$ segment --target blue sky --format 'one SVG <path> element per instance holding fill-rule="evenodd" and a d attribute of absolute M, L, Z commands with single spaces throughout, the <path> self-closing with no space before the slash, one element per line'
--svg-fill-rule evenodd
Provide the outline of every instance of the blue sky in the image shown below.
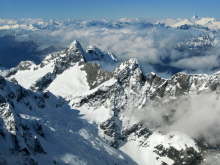
<path fill-rule="evenodd" d="M 118 18 L 122 17 L 135 18 L 147 18 L 182 17 L 190 17 L 196 12 L 200 16 L 209 16 L 219 18 L 220 16 L 219 7 L 220 9 L 220 0 L 0 0 L 0 17 L 7 18 L 25 18 L 29 17 L 38 18 L 84 18 Z"/>

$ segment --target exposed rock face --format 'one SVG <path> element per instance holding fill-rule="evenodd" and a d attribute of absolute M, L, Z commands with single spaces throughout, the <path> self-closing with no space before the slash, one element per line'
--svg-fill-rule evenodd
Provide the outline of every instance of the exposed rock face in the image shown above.
<path fill-rule="evenodd" d="M 181 150 L 179 151 L 173 147 L 168 148 L 170 149 L 166 149 L 162 146 L 164 145 L 158 145 L 157 147 L 156 145 L 154 152 L 156 153 L 160 156 L 168 156 L 166 157 L 173 159 L 175 163 L 172 165 L 196 165 L 201 163 L 203 159 L 202 160 L 202 155 L 200 153 L 196 152 L 194 148 L 190 147 L 185 149 L 186 150 Z M 164 165 L 167 163 L 163 163 Z"/>
<path fill-rule="evenodd" d="M 42 91 L 47 88 L 54 79 L 55 79 L 56 75 L 50 72 L 46 74 L 35 82 L 35 83 L 31 88 L 34 90 Z"/>
<path fill-rule="evenodd" d="M 55 79 L 57 75 L 61 74 L 67 69 L 79 62 L 82 63 L 84 63 L 85 62 L 84 55 L 85 54 L 83 49 L 78 41 L 73 41 L 68 48 L 59 54 L 59 53 L 54 57 L 51 56 L 51 60 L 54 61 L 54 66 L 53 71 L 46 74 L 41 78 L 37 80 L 35 84 L 33 84 L 32 89 L 40 90 L 41 91 L 47 88 L 51 82 Z M 46 65 L 43 63 L 52 62 L 47 60 L 46 61 L 48 62 L 42 62 L 41 66 L 42 66 Z M 64 55 L 61 54 L 63 53 Z"/>
<path fill-rule="evenodd" d="M 4 77 L 0 77 L 0 89 L 3 93 L 0 92 L 0 103 L 1 107 L 0 116 L 2 119 L 0 131 L 0 136 L 4 136 L 8 133 L 13 134 L 13 145 L 15 151 L 25 153 L 32 164 L 36 163 L 32 155 L 35 154 L 48 154 L 42 142 L 46 137 L 45 128 L 38 122 L 25 123 L 23 118 L 18 115 L 17 111 L 18 107 L 17 104 L 21 104 L 31 111 L 38 109 L 45 109 L 47 106 L 47 101 L 51 96 L 51 92 L 46 92 L 50 84 L 54 82 L 56 78 L 64 74 L 67 70 L 77 66 L 81 72 L 86 74 L 86 83 L 89 87 L 89 91 L 76 98 L 65 98 L 66 100 L 58 101 L 59 99 L 53 100 L 52 104 L 54 109 L 61 107 L 68 100 L 71 106 L 80 110 L 85 108 L 89 111 L 105 111 L 101 108 L 108 109 L 109 116 L 100 112 L 106 120 L 96 123 L 98 127 L 101 138 L 112 147 L 116 149 L 122 149 L 134 143 L 141 149 L 136 151 L 153 157 L 157 165 L 179 165 L 183 164 L 188 165 L 198 165 L 203 161 L 204 151 L 209 151 L 213 146 L 197 139 L 195 140 L 184 135 L 186 141 L 182 141 L 177 138 L 181 136 L 177 133 L 169 134 L 169 132 L 161 132 L 149 126 L 141 120 L 133 121 L 127 117 L 127 112 L 131 116 L 144 107 L 157 106 L 165 106 L 172 103 L 179 104 L 177 99 L 206 92 L 212 92 L 219 95 L 220 79 L 220 73 L 216 73 L 212 75 L 201 74 L 193 75 L 182 73 L 178 73 L 174 75 L 169 79 L 163 78 L 154 73 L 144 74 L 137 60 L 131 59 L 122 63 L 111 72 L 102 69 L 102 64 L 95 63 L 96 60 L 100 61 L 108 59 L 112 62 L 115 59 L 108 54 L 103 54 L 100 49 L 93 47 L 84 51 L 79 42 L 75 41 L 66 50 L 52 54 L 46 58 L 39 66 L 28 62 L 23 62 L 17 67 L 9 71 L 6 77 L 11 78 L 18 83 L 23 83 L 19 79 L 18 81 L 12 76 L 26 72 L 40 72 L 40 76 L 33 81 L 30 89 L 39 92 L 35 93 L 16 85 L 12 90 L 8 90 L 8 83 Z M 174 108 L 162 115 L 162 120 L 167 123 L 172 123 L 172 116 L 176 113 L 176 109 Z M 34 100 L 34 106 L 29 100 Z M 85 83 L 82 78 L 80 83 Z M 7 95 L 3 91 L 8 91 Z M 143 115 L 147 115 L 146 111 Z M 68 76 L 66 81 L 69 81 Z M 19 142 L 22 141 L 22 146 Z M 16 140 L 19 138 L 23 140 Z"/>
<path fill-rule="evenodd" d="M 60 57 L 56 59 L 55 64 L 54 71 L 52 71 L 56 74 L 60 74 L 65 70 L 76 63 L 77 62 L 82 62 L 86 61 L 84 59 L 84 52 L 79 42 L 77 41 L 73 41 L 68 49 L 66 49 L 64 53 L 65 55 Z"/>
<path fill-rule="evenodd" d="M 102 83 L 110 79 L 111 77 L 112 79 L 112 73 L 107 71 L 102 70 L 98 64 L 94 63 L 85 63 L 82 68 L 81 70 L 84 70 L 87 74 L 87 80 L 90 87 L 90 89 L 92 89 L 96 87 Z"/>
<path fill-rule="evenodd" d="M 23 62 L 17 67 L 12 69 L 7 73 L 6 77 L 9 77 L 14 75 L 20 70 L 30 70 L 30 66 L 34 67 L 34 70 L 38 70 L 39 68 L 43 68 L 49 66 L 47 65 L 52 65 L 53 68 L 51 72 L 48 72 L 37 80 L 33 84 L 30 89 L 42 91 L 47 88 L 50 84 L 57 76 L 61 74 L 66 70 L 76 65 L 78 65 L 82 66 L 82 70 L 83 70 L 87 73 L 87 77 L 88 83 L 91 89 L 97 86 L 103 82 L 111 78 L 113 76 L 112 75 L 109 71 L 105 71 L 100 68 L 100 65 L 105 65 L 105 64 L 110 63 L 109 65 L 117 62 L 117 59 L 109 54 L 105 54 L 99 50 L 97 47 L 95 52 L 87 51 L 89 50 L 85 51 L 84 50 L 81 45 L 78 41 L 73 41 L 68 48 L 62 51 L 52 54 L 45 58 L 39 66 L 37 66 L 28 62 Z M 94 57 L 97 52 L 98 50 L 98 60 Z M 99 65 L 99 60 L 103 62 Z"/>
<path fill-rule="evenodd" d="M 1 118 L 0 127 L 0 134 L 1 138 L 0 141 L 2 148 L 0 155 L 6 155 L 1 159 L 5 164 L 9 163 L 10 164 L 15 161 L 19 164 L 32 164 L 34 165 L 38 163 L 33 159 L 33 155 L 38 154 L 46 154 L 43 147 L 41 143 L 42 138 L 44 137 L 44 133 L 43 128 L 40 123 L 34 122 L 29 122 L 20 117 L 19 111 L 19 107 L 28 110 L 32 110 L 33 107 L 41 109 L 45 107 L 45 102 L 43 96 L 37 94 L 33 94 L 32 92 L 26 90 L 19 86 L 6 81 L 3 77 L 0 81 L 4 82 L 4 88 L 0 88 L 0 120 Z M 11 161 L 8 157 L 12 157 Z"/>
<path fill-rule="evenodd" d="M 220 77 L 218 73 L 211 75 L 191 75 L 183 73 L 178 73 L 174 75 L 169 79 L 165 79 L 160 77 L 154 73 L 150 73 L 146 77 L 143 73 L 138 63 L 134 58 L 123 63 L 118 67 L 117 67 L 113 73 L 113 78 L 110 80 L 115 82 L 108 87 L 104 87 L 101 85 L 92 93 L 86 96 L 80 98 L 80 101 L 74 105 L 78 107 L 82 107 L 86 104 L 90 107 L 98 108 L 104 105 L 111 109 L 113 113 L 112 117 L 107 120 L 100 125 L 101 130 L 103 130 L 103 134 L 109 138 L 106 138 L 110 145 L 116 148 L 119 148 L 125 144 L 128 140 L 130 135 L 135 134 L 139 132 L 143 135 L 145 140 L 149 138 L 154 130 L 150 130 L 144 125 L 140 123 L 135 124 L 125 128 L 126 118 L 124 118 L 124 113 L 132 106 L 133 110 L 146 106 L 151 103 L 160 104 L 163 99 L 173 102 L 172 100 L 177 101 L 179 97 L 186 96 L 192 94 L 198 94 L 202 92 L 213 92 L 218 93 Z M 187 148 L 179 151 L 172 147 L 165 150 L 163 149 L 163 145 L 155 147 L 155 151 L 161 158 L 161 153 L 162 153 L 174 161 L 174 164 L 200 164 L 202 161 L 202 152 L 198 152 L 192 147 Z M 175 108 L 163 118 L 167 122 L 173 122 L 169 120 L 175 112 Z"/>
<path fill-rule="evenodd" d="M 68 159 L 62 156 L 70 152 L 76 160 L 69 162 L 71 164 L 77 164 L 86 163 L 93 164 L 93 162 L 102 164 L 114 162 L 124 165 L 129 164 L 131 165 L 135 163 L 119 151 L 114 150 L 102 141 L 95 132 L 94 128 L 81 119 L 78 118 L 76 110 L 70 108 L 64 100 L 56 97 L 49 92 L 45 93 L 39 92 L 36 93 L 29 90 L 25 89 L 18 85 L 8 81 L 1 76 L 0 101 L 0 142 L 1 146 L 0 157 L 0 163 L 11 165 L 16 164 L 21 165 L 26 164 L 30 165 L 45 164 L 65 164 Z M 100 159 L 96 159 L 96 157 L 100 150 L 102 151 Z M 117 154 L 121 155 L 123 159 L 116 156 Z M 83 152 L 79 152 L 76 148 L 80 149 Z M 83 139 L 88 137 L 90 140 Z M 89 150 L 89 154 L 85 152 Z"/>

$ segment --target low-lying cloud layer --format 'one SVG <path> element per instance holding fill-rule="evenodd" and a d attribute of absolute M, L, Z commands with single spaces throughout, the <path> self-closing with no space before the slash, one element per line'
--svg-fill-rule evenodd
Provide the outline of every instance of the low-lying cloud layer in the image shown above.
<path fill-rule="evenodd" d="M 184 133 L 196 139 L 205 139 L 209 144 L 213 145 L 220 144 L 220 122 L 219 118 L 220 114 L 220 108 L 219 96 L 215 93 L 202 93 L 204 94 L 195 95 L 184 97 L 179 98 L 175 100 L 163 103 L 163 101 L 154 103 L 148 105 L 142 109 L 138 110 L 135 108 L 131 108 L 131 112 L 127 112 L 127 114 L 136 121 L 143 121 L 148 128 L 154 129 L 158 129 L 162 131 L 175 131 Z M 135 111 L 132 109 L 136 109 Z"/>
<path fill-rule="evenodd" d="M 195 29 L 189 30 L 184 30 L 169 28 L 162 26 L 155 25 L 145 28 L 133 27 L 114 28 L 86 27 L 79 29 L 63 29 L 50 33 L 54 37 L 62 38 L 64 43 L 76 39 L 80 40 L 85 46 L 91 44 L 95 45 L 103 49 L 112 51 L 123 60 L 133 57 L 138 59 L 142 64 L 146 71 L 167 72 L 175 72 L 180 70 L 204 72 L 220 67 L 218 48 L 216 51 L 213 47 L 219 44 L 217 40 L 213 41 L 213 36 L 212 32 L 206 32 Z M 209 38 L 202 39 L 198 41 L 197 39 L 204 36 L 208 36 Z"/>
<path fill-rule="evenodd" d="M 214 31 L 200 26 L 190 26 L 186 28 L 174 28 L 161 24 L 144 20 L 133 19 L 135 20 L 122 19 L 117 21 L 103 20 L 93 20 L 89 21 L 85 20 L 78 20 L 60 21 L 50 20 L 46 21 L 42 20 L 21 20 L 16 22 L 3 20 L 0 23 L 3 25 L 7 23 L 14 24 L 31 24 L 33 27 L 33 31 L 21 29 L 14 30 L 13 33 L 15 33 L 18 40 L 31 40 L 37 42 L 41 49 L 50 46 L 63 47 L 67 47 L 70 42 L 75 39 L 80 40 L 84 47 L 90 45 L 94 45 L 102 49 L 114 52 L 120 59 L 125 60 L 129 58 L 134 57 L 139 60 L 146 72 L 154 71 L 158 72 L 171 74 L 179 71 L 196 72 L 211 72 L 220 69 L 220 46 L 219 37 L 220 32 L 217 30 Z M 11 30 L 0 30 L 0 37 L 4 34 L 10 35 Z"/>

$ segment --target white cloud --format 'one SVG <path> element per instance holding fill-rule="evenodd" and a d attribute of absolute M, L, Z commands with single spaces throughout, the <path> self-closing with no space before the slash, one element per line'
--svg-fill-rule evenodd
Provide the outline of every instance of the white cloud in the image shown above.
<path fill-rule="evenodd" d="M 138 20 L 122 19 L 118 21 L 103 20 L 79 21 L 46 21 L 39 19 L 35 20 L 31 19 L 32 20 L 23 20 L 17 21 L 9 19 L 8 24 L 12 24 L 13 21 L 17 24 L 25 24 L 32 23 L 36 26 L 43 29 L 29 33 L 25 32 L 25 39 L 30 39 L 36 41 L 42 45 L 56 45 L 66 47 L 72 40 L 76 39 L 82 42 L 85 47 L 88 45 L 95 45 L 103 49 L 112 51 L 122 59 L 127 59 L 133 57 L 137 58 L 146 69 L 146 72 L 152 71 L 156 68 L 152 68 L 151 64 L 160 65 L 168 67 L 176 67 L 186 71 L 194 70 L 199 72 L 204 71 L 209 71 L 219 66 L 219 54 L 220 46 L 219 42 L 220 38 L 219 32 L 216 33 L 208 32 L 203 29 L 192 28 L 191 30 L 182 30 L 174 28 L 170 28 L 156 24 L 151 24 L 144 20 Z M 216 37 L 213 43 L 216 47 L 206 51 L 204 50 L 198 54 L 194 50 L 184 51 L 177 51 L 176 46 L 186 42 L 190 46 L 192 40 L 202 36 L 209 36 Z M 19 32 L 18 38 L 24 37 L 23 33 Z M 7 20 L 1 20 L 2 23 L 7 23 Z M 162 71 L 168 72 L 165 67 Z M 199 43 L 193 44 L 198 46 Z M 205 40 L 203 44 L 207 44 Z"/>
<path fill-rule="evenodd" d="M 165 131 L 171 131 L 171 132 L 175 131 L 184 133 L 192 137 L 197 139 L 203 137 L 210 144 L 220 144 L 220 129 L 219 131 L 220 123 L 219 117 L 220 115 L 220 111 L 219 106 L 220 108 L 219 96 L 215 93 L 201 93 L 203 94 L 189 96 L 185 97 L 181 97 L 174 101 L 166 102 L 162 102 L 164 101 L 150 103 L 145 107 L 138 110 L 131 105 L 127 113 L 128 117 L 132 115 L 134 121 L 143 121 L 147 127 L 153 129 L 157 129 Z M 135 109 L 135 111 L 132 110 Z"/>
<path fill-rule="evenodd" d="M 215 55 L 211 55 L 213 56 L 205 56 L 199 57 L 201 56 L 195 57 L 190 57 L 178 60 L 171 65 L 185 69 L 193 69 L 198 70 L 202 70 L 206 71 L 205 70 L 220 66 L 220 61 L 218 59 L 219 57 Z"/>

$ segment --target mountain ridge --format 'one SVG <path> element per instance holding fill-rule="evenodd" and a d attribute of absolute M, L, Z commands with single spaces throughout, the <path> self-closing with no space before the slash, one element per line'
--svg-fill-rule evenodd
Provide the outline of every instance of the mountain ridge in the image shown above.
<path fill-rule="evenodd" d="M 74 41 L 69 48 L 59 52 L 51 54 L 44 59 L 41 64 L 37 65 L 31 62 L 23 62 L 17 67 L 3 72 L 2 83 L 17 83 L 27 89 L 19 88 L 23 91 L 29 90 L 33 93 L 38 93 L 47 99 L 49 91 L 49 97 L 57 97 L 62 99 L 65 106 L 68 106 L 70 111 L 76 112 L 76 108 L 79 112 L 81 119 L 76 121 L 75 125 L 83 119 L 90 124 L 95 123 L 95 126 L 89 126 L 87 132 L 97 128 L 97 132 L 94 136 L 103 142 L 104 145 L 115 153 L 121 152 L 133 159 L 126 163 L 143 165 L 150 162 L 153 165 L 174 165 L 172 164 L 199 165 L 205 161 L 206 154 L 212 146 L 206 140 L 196 139 L 177 131 L 161 130 L 161 123 L 169 126 L 173 121 L 173 116 L 178 113 L 178 109 L 168 108 L 165 112 L 161 111 L 161 119 L 151 121 L 157 123 L 152 125 L 143 117 L 152 112 L 148 109 L 157 110 L 170 104 L 175 106 L 182 98 L 187 100 L 188 97 L 205 93 L 213 93 L 217 95 L 219 94 L 220 77 L 219 72 L 211 75 L 203 74 L 194 74 L 178 73 L 169 78 L 163 78 L 152 72 L 145 75 L 140 65 L 137 60 L 133 58 L 123 62 L 115 68 L 113 72 L 105 71 L 99 63 L 94 63 L 84 59 L 85 52 L 78 41 Z M 107 153 L 106 160 L 111 162 L 115 160 L 116 164 L 123 161 L 116 157 L 110 158 Z M 46 102 L 39 99 L 40 105 L 43 109 Z M 59 108 L 59 103 L 56 99 L 47 103 L 52 104 L 58 102 L 58 110 Z M 66 116 L 57 121 L 62 123 L 68 117 Z M 93 160 L 94 159 L 85 155 L 85 159 Z M 54 117 L 56 121 L 50 120 L 56 123 L 57 117 L 55 112 Z M 4 106 L 3 111 L 7 112 L 7 108 Z M 141 117 L 137 116 L 139 112 L 143 115 Z M 2 101 L 3 103 L 6 96 L 3 96 Z M 77 139 L 79 132 L 75 132 Z M 64 128 L 60 127 L 58 133 Z M 50 118 L 50 113 L 45 116 Z M 102 161 L 95 160 L 98 164 Z M 47 150 L 45 154 L 52 152 Z M 79 159 L 84 158 L 80 154 Z M 25 103 L 28 107 L 30 103 Z M 76 153 L 72 149 L 71 153 Z M 18 105 L 23 103 L 19 101 Z M 66 163 L 72 164 L 71 161 Z M 2 87 L 2 91 L 6 90 Z M 0 116 L 4 119 L 6 117 Z M 74 129 L 74 126 L 70 129 Z"/>

